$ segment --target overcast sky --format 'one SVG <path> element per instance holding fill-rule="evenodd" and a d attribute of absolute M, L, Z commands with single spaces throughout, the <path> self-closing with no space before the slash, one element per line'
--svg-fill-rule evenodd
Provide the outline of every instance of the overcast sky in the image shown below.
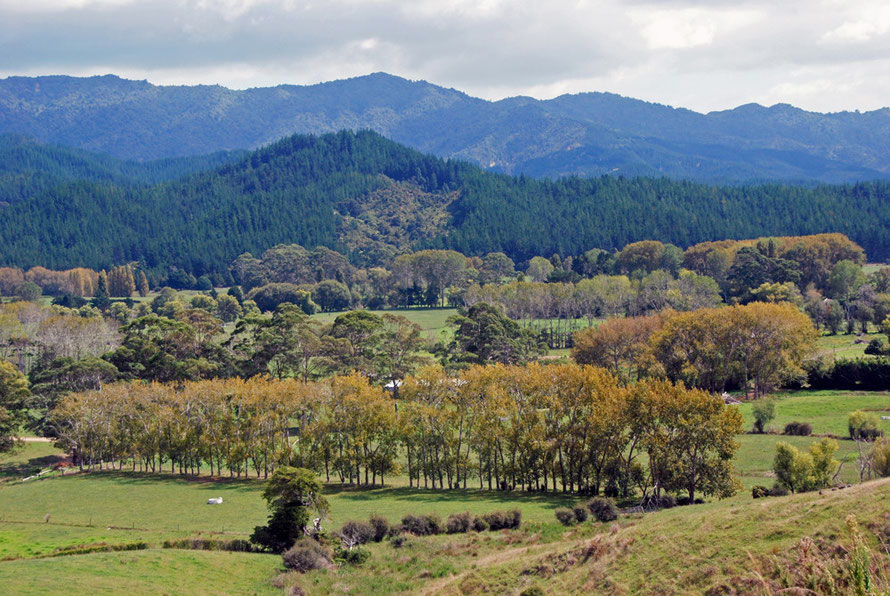
<path fill-rule="evenodd" d="M 85 75 L 112 73 L 157 84 L 220 84 L 234 88 L 320 82 L 381 71 L 455 88 L 489 100 L 522 94 L 542 98 L 583 91 L 605 91 L 702 111 L 725 109 L 753 101 L 766 105 L 785 102 L 816 111 L 869 110 L 890 105 L 890 2 L 867 0 L 631 0 L 314 0 L 0 0 L 0 76 L 56 74 Z"/>

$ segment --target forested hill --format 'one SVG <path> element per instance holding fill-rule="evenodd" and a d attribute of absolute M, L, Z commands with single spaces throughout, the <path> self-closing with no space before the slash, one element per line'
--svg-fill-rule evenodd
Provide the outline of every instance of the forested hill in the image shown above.
<path fill-rule="evenodd" d="M 665 179 L 609 177 L 544 181 L 487 172 L 469 163 L 432 158 L 367 131 L 287 138 L 227 165 L 149 187 L 73 179 L 48 189 L 40 189 L 0 210 L 0 265 L 99 268 L 139 260 L 149 269 L 183 268 L 196 275 L 225 272 L 234 258 L 247 251 L 256 254 L 279 243 L 297 243 L 310 248 L 320 244 L 345 252 L 357 264 L 384 262 L 399 251 L 421 248 L 452 248 L 473 256 L 502 250 L 519 263 L 535 255 L 576 255 L 591 248 L 615 249 L 641 239 L 654 239 L 685 246 L 707 240 L 832 232 L 844 232 L 865 248 L 871 259 L 890 259 L 890 183 L 877 183 L 809 188 L 777 185 L 718 187 Z"/>
<path fill-rule="evenodd" d="M 0 201 L 10 203 L 26 198 L 64 183 L 77 180 L 128 185 L 147 185 L 180 178 L 188 174 L 213 168 L 236 160 L 246 155 L 245 151 L 218 152 L 210 155 L 180 158 L 171 158 L 142 162 L 126 161 L 78 149 L 49 145 L 24 136 L 12 134 L 0 134 Z"/>
<path fill-rule="evenodd" d="M 406 145 L 441 157 L 465 159 L 494 171 L 543 177 L 603 174 L 661 176 L 720 183 L 745 181 L 846 182 L 890 177 L 890 110 L 825 114 L 809 112 L 786 105 L 771 106 L 747 105 L 730 110 L 703 114 L 604 93 L 581 93 L 543 101 L 522 97 L 489 102 L 421 81 L 415 82 L 381 73 L 309 86 L 286 85 L 237 91 L 218 86 L 161 86 L 109 76 L 85 78 L 63 77 L 11 77 L 0 80 L 0 132 L 20 133 L 48 142 L 139 160 L 205 154 L 227 149 L 253 149 L 294 133 L 324 133 L 347 129 L 371 129 Z"/>

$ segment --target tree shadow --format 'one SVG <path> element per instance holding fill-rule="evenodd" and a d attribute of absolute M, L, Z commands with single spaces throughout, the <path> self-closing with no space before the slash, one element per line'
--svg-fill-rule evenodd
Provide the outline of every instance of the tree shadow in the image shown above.
<path fill-rule="evenodd" d="M 518 504 L 534 504 L 555 509 L 568 503 L 576 503 L 578 495 L 548 492 L 505 491 L 478 489 L 431 489 L 400 487 L 360 487 L 330 483 L 325 485 L 324 493 L 326 497 L 332 497 L 357 502 L 365 501 L 370 502 L 382 499 L 422 504 L 457 502 L 466 504 L 481 503 L 499 503 L 505 506 L 514 506 Z"/>
<path fill-rule="evenodd" d="M 13 462 L 0 464 L 0 478 L 15 478 L 19 477 L 23 478 L 37 473 L 44 469 L 52 466 L 65 460 L 65 456 L 61 455 L 49 455 L 35 458 L 32 458 L 25 462 Z"/>
<path fill-rule="evenodd" d="M 111 470 L 95 470 L 91 472 L 79 473 L 70 477 L 92 478 L 109 480 L 115 484 L 129 486 L 142 486 L 162 484 L 173 485 L 185 485 L 195 487 L 200 490 L 207 490 L 211 491 L 222 490 L 255 493 L 265 485 L 263 479 L 249 478 L 221 478 L 205 476 L 181 475 L 173 473 L 154 473 Z"/>

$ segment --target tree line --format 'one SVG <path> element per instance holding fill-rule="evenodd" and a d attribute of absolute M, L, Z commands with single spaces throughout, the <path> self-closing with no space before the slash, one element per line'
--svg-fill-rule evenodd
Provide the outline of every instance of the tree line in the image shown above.
<path fill-rule="evenodd" d="M 172 384 L 123 383 L 65 396 L 51 414 L 62 446 L 75 452 L 80 467 L 161 471 L 236 476 L 266 476 L 280 464 L 310 468 L 331 481 L 375 485 L 392 475 L 407 474 L 410 485 L 438 489 L 478 487 L 493 490 L 563 491 L 595 494 L 659 496 L 664 493 L 727 496 L 739 488 L 730 468 L 742 416 L 719 397 L 664 380 L 646 380 L 628 387 L 604 369 L 586 366 L 533 364 L 528 366 L 474 366 L 452 377 L 435 365 L 405 379 L 397 400 L 359 374 L 313 382 L 264 378 L 212 380 Z"/>

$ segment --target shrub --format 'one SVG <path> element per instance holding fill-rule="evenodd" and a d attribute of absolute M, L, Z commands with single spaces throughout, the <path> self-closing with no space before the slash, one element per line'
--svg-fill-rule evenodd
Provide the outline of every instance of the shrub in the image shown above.
<path fill-rule="evenodd" d="M 339 532 L 338 535 L 345 546 L 349 548 L 374 541 L 376 534 L 374 526 L 368 522 L 358 521 L 350 521 L 345 523 Z"/>
<path fill-rule="evenodd" d="M 475 516 L 472 523 L 472 529 L 477 532 L 481 532 L 489 530 L 489 526 L 487 521 L 483 517 L 479 516 Z"/>
<path fill-rule="evenodd" d="M 370 525 L 374 528 L 374 533 L 373 542 L 381 542 L 388 534 L 390 530 L 390 526 L 387 520 L 381 516 L 377 515 L 372 515 L 369 520 Z"/>
<path fill-rule="evenodd" d="M 882 477 L 890 476 L 890 440 L 883 438 L 878 438 L 874 443 L 872 447 L 871 454 L 875 473 Z"/>
<path fill-rule="evenodd" d="M 357 547 L 349 549 L 338 548 L 335 554 L 334 560 L 347 564 L 356 565 L 360 565 L 367 561 L 370 556 L 370 552 L 366 548 Z"/>
<path fill-rule="evenodd" d="M 801 436 L 807 436 L 811 435 L 813 429 L 811 424 L 802 422 L 789 422 L 784 428 L 784 435 Z"/>
<path fill-rule="evenodd" d="M 586 508 L 581 506 L 575 506 L 573 510 L 575 517 L 578 523 L 584 523 L 588 518 L 589 514 Z"/>
<path fill-rule="evenodd" d="M 394 548 L 398 548 L 402 547 L 405 543 L 406 539 L 404 535 L 393 535 L 390 539 L 391 544 Z"/>
<path fill-rule="evenodd" d="M 442 525 L 441 521 L 437 516 L 431 515 L 416 516 L 414 515 L 407 515 L 402 518 L 402 531 L 410 533 L 419 536 L 434 535 L 442 533 Z"/>
<path fill-rule="evenodd" d="M 752 408 L 752 413 L 755 419 L 754 426 L 754 433 L 765 433 L 766 426 L 775 416 L 775 400 L 771 398 L 764 398 L 755 402 Z"/>
<path fill-rule="evenodd" d="M 752 488 L 752 496 L 754 499 L 763 498 L 770 496 L 770 490 L 767 486 L 757 485 Z"/>
<path fill-rule="evenodd" d="M 614 521 L 618 516 L 618 510 L 614 503 L 611 499 L 600 497 L 595 497 L 587 502 L 586 506 L 595 519 L 601 522 L 607 522 Z"/>
<path fill-rule="evenodd" d="M 425 515 L 426 522 L 429 529 L 429 535 L 437 535 L 443 533 L 444 527 L 439 517 L 435 515 Z"/>
<path fill-rule="evenodd" d="M 560 507 L 555 510 L 555 515 L 557 519 L 561 524 L 565 526 L 569 526 L 574 525 L 577 521 L 574 511 L 570 509 L 564 507 Z"/>
<path fill-rule="evenodd" d="M 472 515 L 468 512 L 451 514 L 446 521 L 446 532 L 450 534 L 461 533 L 465 533 L 469 531 L 473 521 Z"/>
<path fill-rule="evenodd" d="M 285 567 L 303 573 L 313 570 L 320 569 L 327 567 L 331 562 L 330 554 L 323 546 L 313 539 L 304 538 L 299 540 L 289 549 L 283 553 L 282 557 Z"/>
<path fill-rule="evenodd" d="M 693 500 L 687 496 L 676 499 L 676 504 L 680 506 L 685 506 L 695 504 L 703 504 L 704 500 L 701 498 L 696 498 Z"/>
<path fill-rule="evenodd" d="M 848 419 L 848 428 L 851 439 L 858 440 L 871 441 L 884 434 L 879 428 L 880 419 L 876 414 L 859 411 L 852 412 Z"/>
<path fill-rule="evenodd" d="M 873 338 L 868 344 L 866 348 L 864 353 L 868 355 L 883 355 L 887 353 L 887 348 L 885 343 L 882 339 L 878 338 Z"/>
<path fill-rule="evenodd" d="M 255 552 L 255 548 L 249 541 L 240 539 L 222 540 L 218 540 L 198 538 L 185 538 L 187 539 L 169 540 L 163 541 L 162 548 L 171 549 L 207 550 L 240 552 Z"/>
<path fill-rule="evenodd" d="M 778 483 L 776 483 L 769 491 L 769 496 L 780 497 L 789 495 L 790 491 L 785 487 Z"/>
<path fill-rule="evenodd" d="M 518 529 L 521 524 L 521 511 L 517 510 L 511 510 L 509 511 L 493 511 L 483 516 L 488 525 L 490 530 L 494 531 L 504 529 Z"/>
<path fill-rule="evenodd" d="M 799 492 L 820 489 L 828 486 L 839 464 L 833 457 L 838 448 L 837 442 L 829 438 L 824 438 L 810 446 L 808 452 L 803 452 L 788 443 L 781 442 L 776 444 L 776 453 L 773 465 L 778 484 L 793 492 Z"/>
<path fill-rule="evenodd" d="M 494 531 L 502 529 L 508 526 L 508 522 L 506 514 L 501 511 L 494 511 L 483 515 L 491 531 Z"/>

